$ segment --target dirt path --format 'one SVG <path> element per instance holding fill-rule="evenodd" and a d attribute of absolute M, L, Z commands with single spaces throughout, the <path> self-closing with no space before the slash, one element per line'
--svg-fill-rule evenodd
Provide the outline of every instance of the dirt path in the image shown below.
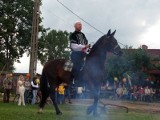
<path fill-rule="evenodd" d="M 160 115 L 160 102 L 154 103 L 139 102 L 135 101 L 137 102 L 127 101 L 113 100 L 109 100 L 101 99 L 102 102 L 106 104 L 112 104 L 122 106 L 128 107 L 129 109 L 129 111 L 137 111 L 153 113 L 159 113 Z M 89 106 L 92 102 L 94 100 L 90 99 L 72 99 L 72 105 L 80 105 Z M 107 108 L 117 108 L 112 106 L 111 106 L 107 106 Z M 0 97 L 0 102 L 2 102 L 2 97 Z M 11 100 L 12 103 L 13 97 L 11 97 L 10 101 Z M 101 104 L 100 102 L 100 106 L 104 106 Z"/>
<path fill-rule="evenodd" d="M 147 112 L 152 113 L 150 112 L 156 113 L 154 112 L 159 113 L 160 113 L 160 103 L 153 103 L 139 102 L 135 101 L 137 102 L 126 101 L 122 101 L 114 100 L 116 101 L 110 100 L 103 100 L 105 99 L 101 100 L 103 103 L 108 104 L 112 104 L 122 106 L 128 107 L 129 109 L 129 111 L 136 111 Z M 77 100 L 72 100 L 73 104 L 88 105 L 90 105 L 91 104 L 93 100 L 88 99 L 86 100 L 83 99 L 79 100 L 75 99 Z M 110 108 L 114 106 L 108 106 Z M 100 105 L 102 105 L 101 103 Z"/>

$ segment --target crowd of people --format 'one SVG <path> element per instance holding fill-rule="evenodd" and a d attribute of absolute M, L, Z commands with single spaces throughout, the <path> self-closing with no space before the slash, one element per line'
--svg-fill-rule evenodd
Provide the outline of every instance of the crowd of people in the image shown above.
<path fill-rule="evenodd" d="M 131 100 L 138 101 L 142 101 L 151 102 L 156 100 L 160 98 L 160 89 L 154 89 L 151 87 L 147 86 L 143 87 L 141 86 L 137 86 L 135 85 L 130 87 L 132 88 L 128 89 L 126 87 L 122 87 L 121 85 L 116 89 L 115 93 L 117 98 L 122 99 Z"/>
<path fill-rule="evenodd" d="M 36 103 L 36 99 L 37 93 L 39 86 L 39 81 L 38 77 L 33 77 L 33 79 L 30 83 L 30 75 L 28 74 L 25 75 L 27 76 L 20 75 L 17 79 L 16 94 L 17 95 L 19 95 L 18 104 L 19 106 L 23 105 L 24 107 L 27 102 L 28 102 L 27 99 L 29 95 L 29 93 L 31 93 L 30 91 L 32 91 L 32 97 L 33 95 L 32 100 L 32 104 L 35 104 Z M 4 91 L 3 100 L 4 103 L 8 103 L 10 100 L 10 94 L 13 87 L 13 83 L 12 85 L 13 81 L 12 82 L 13 75 L 11 74 L 6 74 L 6 76 L 4 80 L 3 81 L 3 87 Z"/>
<path fill-rule="evenodd" d="M 109 95 L 111 96 L 115 99 L 129 100 L 134 101 L 139 101 L 150 102 L 155 101 L 160 99 L 160 89 L 156 88 L 158 89 L 153 88 L 150 86 L 141 86 L 133 85 L 129 87 L 128 87 L 123 84 L 119 84 L 115 87 L 114 85 L 112 88 L 113 93 Z M 39 90 L 39 86 L 40 82 L 39 77 L 33 77 L 33 80 L 30 80 L 30 75 L 28 74 L 25 75 L 27 76 L 20 75 L 17 80 L 17 83 L 16 94 L 20 95 L 19 96 L 18 105 L 20 106 L 23 105 L 24 107 L 27 102 L 28 104 L 28 97 L 31 93 L 32 94 L 32 98 L 31 103 L 33 106 L 37 101 L 36 102 L 37 93 Z M 71 87 L 68 85 L 64 83 L 62 83 L 55 89 L 56 91 L 56 99 L 58 104 L 65 104 L 65 98 L 68 98 L 68 102 L 71 103 Z M 3 101 L 4 103 L 8 103 L 9 101 L 10 95 L 12 88 L 12 81 L 13 75 L 11 74 L 6 74 L 6 76 L 4 80 L 3 81 L 3 86 L 4 90 Z M 81 98 L 86 98 L 84 92 L 85 94 L 86 89 L 83 87 L 77 87 L 75 94 L 76 97 L 73 98 L 78 98 L 83 99 Z M 106 94 L 107 88 L 106 90 L 107 86 L 106 85 L 102 85 L 101 87 L 101 91 Z"/>
<path fill-rule="evenodd" d="M 16 93 L 19 97 L 18 101 L 18 105 L 21 106 L 21 105 L 25 106 L 26 103 L 29 103 L 29 96 L 32 96 L 31 100 L 31 104 L 33 105 L 36 104 L 37 100 L 37 96 L 39 89 L 40 82 L 39 77 L 33 77 L 33 80 L 30 80 L 30 75 L 28 74 L 26 74 L 26 76 L 21 75 L 17 78 Z M 64 104 L 65 102 L 65 95 L 68 98 L 68 102 L 71 103 L 71 101 L 69 87 L 67 84 L 61 83 L 56 89 L 56 95 L 57 103 L 60 104 Z M 3 95 L 3 102 L 5 103 L 9 103 L 10 99 L 10 94 L 13 88 L 13 75 L 11 74 L 6 74 L 6 76 L 3 81 L 3 90 L 4 88 Z M 40 94 L 39 96 L 41 97 Z M 30 95 L 31 94 L 33 95 Z"/>

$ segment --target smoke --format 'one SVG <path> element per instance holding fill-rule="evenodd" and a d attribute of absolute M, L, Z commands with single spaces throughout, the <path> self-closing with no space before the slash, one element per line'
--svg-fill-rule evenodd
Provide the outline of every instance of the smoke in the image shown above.
<path fill-rule="evenodd" d="M 89 115 L 86 114 L 86 110 L 90 104 L 94 101 L 90 99 L 80 99 L 78 100 L 76 99 L 73 104 L 69 106 L 69 110 L 72 111 L 72 117 L 71 115 L 70 120 L 91 120 L 89 119 L 96 120 L 109 120 L 107 116 L 107 112 L 105 112 L 98 117 L 93 116 L 93 114 Z M 99 106 L 98 108 L 98 112 L 102 112 L 100 111 L 101 109 Z"/>

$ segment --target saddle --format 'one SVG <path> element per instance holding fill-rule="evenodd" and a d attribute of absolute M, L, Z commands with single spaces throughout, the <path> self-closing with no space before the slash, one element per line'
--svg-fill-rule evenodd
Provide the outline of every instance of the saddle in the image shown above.
<path fill-rule="evenodd" d="M 65 72 L 66 71 L 71 72 L 73 68 L 74 65 L 72 61 L 71 60 L 67 60 L 65 63 L 63 68 Z M 84 63 L 81 67 L 80 71 L 82 71 L 85 65 L 86 60 L 86 56 L 84 59 Z"/>
<path fill-rule="evenodd" d="M 65 72 L 66 71 L 71 72 L 73 68 L 74 65 L 72 61 L 71 60 L 67 60 L 65 63 L 63 68 Z M 86 54 L 89 54 L 92 48 L 94 43 L 91 43 L 89 48 L 87 49 Z M 82 71 L 85 65 L 86 57 L 84 59 L 84 63 L 81 67 L 80 71 Z"/>

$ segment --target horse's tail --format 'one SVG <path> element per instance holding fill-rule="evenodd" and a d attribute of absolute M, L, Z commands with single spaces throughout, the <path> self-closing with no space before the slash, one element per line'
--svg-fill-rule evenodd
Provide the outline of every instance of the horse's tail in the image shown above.
<path fill-rule="evenodd" d="M 42 75 L 40 79 L 40 91 L 42 92 L 46 92 L 48 88 L 48 81 L 45 74 L 44 69 L 42 72 Z"/>

